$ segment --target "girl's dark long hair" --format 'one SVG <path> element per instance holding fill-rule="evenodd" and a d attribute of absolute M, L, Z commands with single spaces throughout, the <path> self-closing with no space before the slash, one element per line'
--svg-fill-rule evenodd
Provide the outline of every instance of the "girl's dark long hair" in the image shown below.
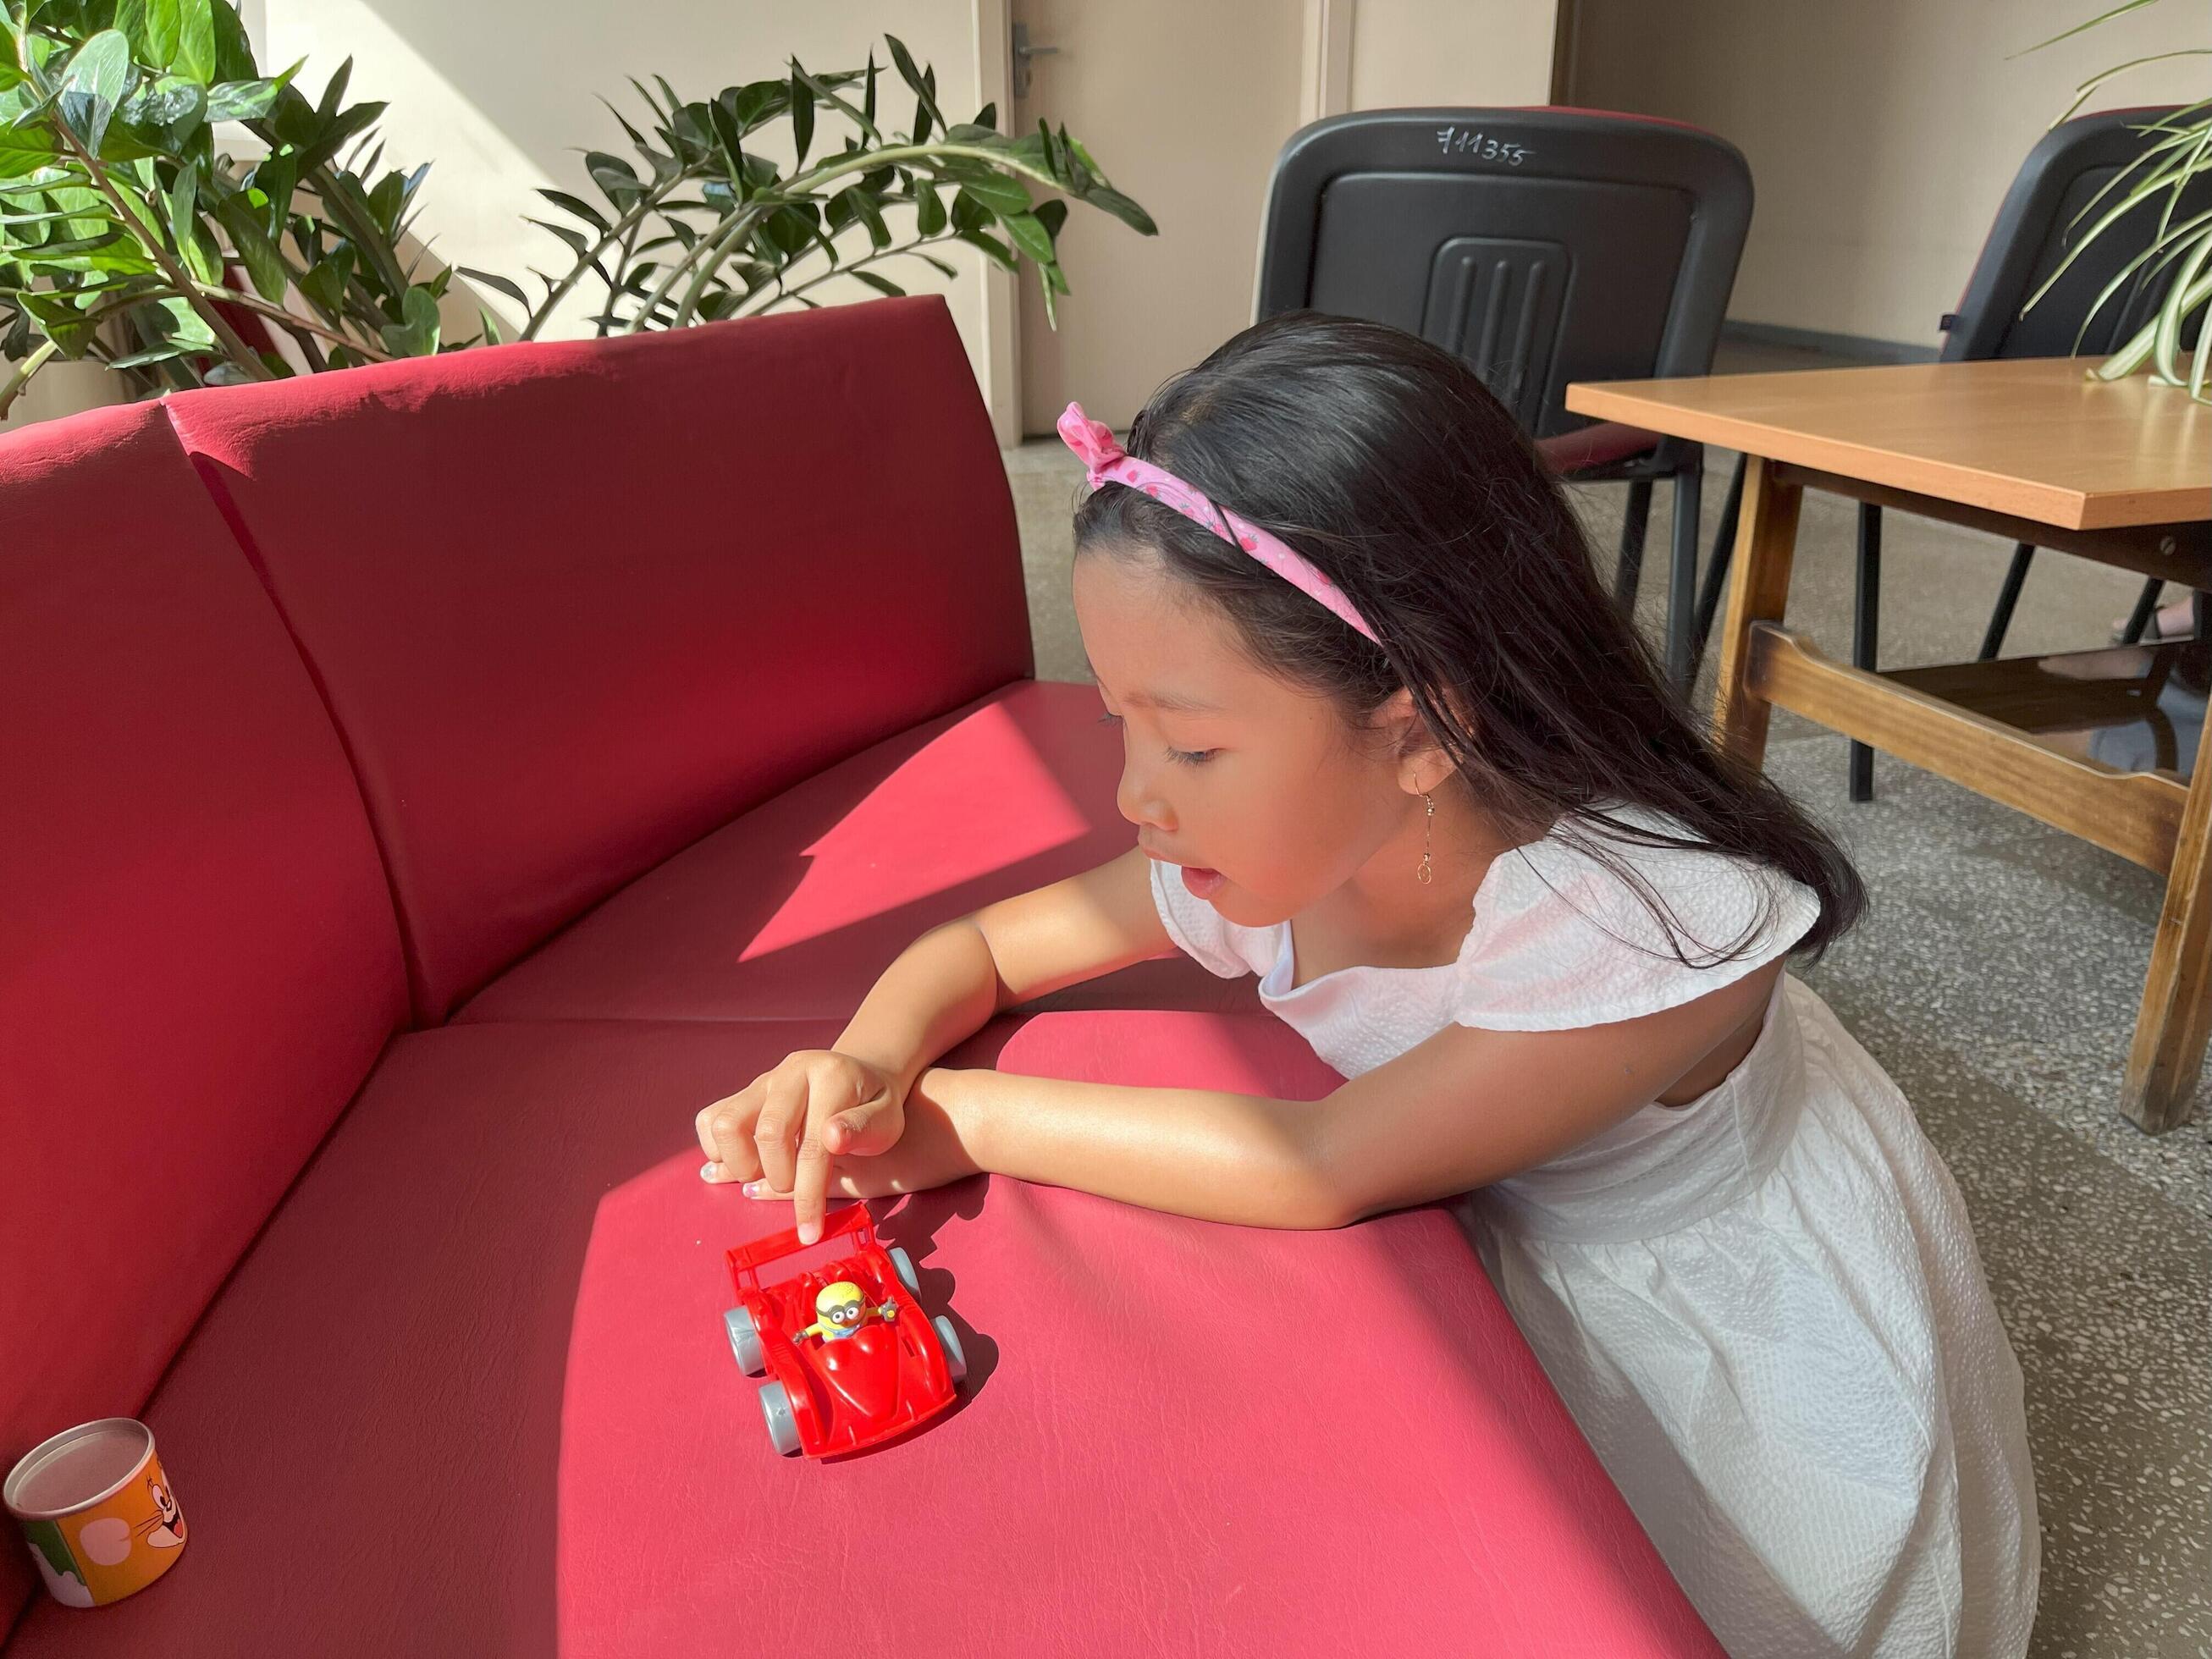
<path fill-rule="evenodd" d="M 1334 579 L 1380 636 L 1373 644 L 1237 548 L 1134 489 L 1109 483 L 1085 500 L 1075 518 L 1077 554 L 1147 549 L 1226 611 L 1255 665 L 1332 698 L 1356 730 L 1402 684 L 1486 815 L 1525 841 L 1557 831 L 1620 875 L 1654 913 L 1680 960 L 1708 967 L 1748 951 L 1772 912 L 1731 942 L 1686 939 L 1679 919 L 1607 843 L 1716 849 L 1795 878 L 1819 896 L 1820 917 L 1796 948 L 1814 959 L 1861 916 L 1863 884 L 1841 848 L 1771 781 L 1710 745 L 1644 642 L 1600 584 L 1580 523 L 1510 415 L 1456 356 L 1389 325 L 1296 310 L 1249 327 L 1158 391 L 1133 423 L 1127 447 L 1280 537 Z M 1680 836 L 1622 818 L 1622 804 L 1670 818 Z"/>

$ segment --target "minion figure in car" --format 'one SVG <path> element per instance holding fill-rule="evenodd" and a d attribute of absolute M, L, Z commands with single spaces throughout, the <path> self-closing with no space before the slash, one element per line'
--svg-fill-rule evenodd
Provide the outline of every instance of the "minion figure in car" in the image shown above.
<path fill-rule="evenodd" d="M 896 1301 L 890 1299 L 872 1309 L 867 1304 L 860 1286 L 850 1281 L 836 1281 L 824 1286 L 816 1297 L 817 1322 L 799 1334 L 801 1341 L 811 1336 L 818 1336 L 827 1342 L 851 1338 L 872 1315 L 890 1322 L 898 1315 Z"/>

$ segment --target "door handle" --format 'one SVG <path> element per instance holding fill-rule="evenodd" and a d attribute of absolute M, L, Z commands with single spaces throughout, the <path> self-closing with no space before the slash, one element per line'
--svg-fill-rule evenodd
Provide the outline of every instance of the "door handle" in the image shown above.
<path fill-rule="evenodd" d="M 1012 94 L 1017 98 L 1027 96 L 1030 89 L 1032 76 L 1031 60 L 1040 57 L 1058 54 L 1061 49 L 1056 46 L 1042 46 L 1030 45 L 1027 23 L 1017 22 L 1012 25 Z"/>

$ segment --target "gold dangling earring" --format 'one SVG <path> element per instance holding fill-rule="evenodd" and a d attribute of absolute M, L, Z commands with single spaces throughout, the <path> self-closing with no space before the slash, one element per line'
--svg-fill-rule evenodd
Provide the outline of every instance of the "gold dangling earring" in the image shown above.
<path fill-rule="evenodd" d="M 1434 814 L 1433 799 L 1425 793 L 1423 799 L 1426 805 L 1426 817 L 1425 820 L 1424 850 L 1420 864 L 1417 869 L 1416 878 L 1419 883 L 1427 884 L 1432 882 L 1432 866 L 1430 848 L 1431 830 Z"/>

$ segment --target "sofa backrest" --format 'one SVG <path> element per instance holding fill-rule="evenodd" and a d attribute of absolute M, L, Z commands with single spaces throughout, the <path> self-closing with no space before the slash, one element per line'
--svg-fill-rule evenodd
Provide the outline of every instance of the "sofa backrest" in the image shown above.
<path fill-rule="evenodd" d="M 510 345 L 167 400 L 179 434 L 299 641 L 350 753 L 392 878 L 418 1020 L 434 1024 L 498 970 L 612 890 L 764 798 L 857 750 L 1032 672 L 1018 543 L 1004 468 L 966 356 L 941 299 L 870 302 L 611 341 Z"/>
<path fill-rule="evenodd" d="M 404 979 L 392 902 L 360 796 L 314 686 L 272 605 L 191 469 L 157 404 L 107 409 L 0 436 L 0 1470 L 46 1436 L 86 1419 L 137 1413 L 185 1334 L 405 1017 Z M 27 1554 L 12 1542 L 0 1551 L 0 1632 L 11 1622 L 32 1580 Z"/>

